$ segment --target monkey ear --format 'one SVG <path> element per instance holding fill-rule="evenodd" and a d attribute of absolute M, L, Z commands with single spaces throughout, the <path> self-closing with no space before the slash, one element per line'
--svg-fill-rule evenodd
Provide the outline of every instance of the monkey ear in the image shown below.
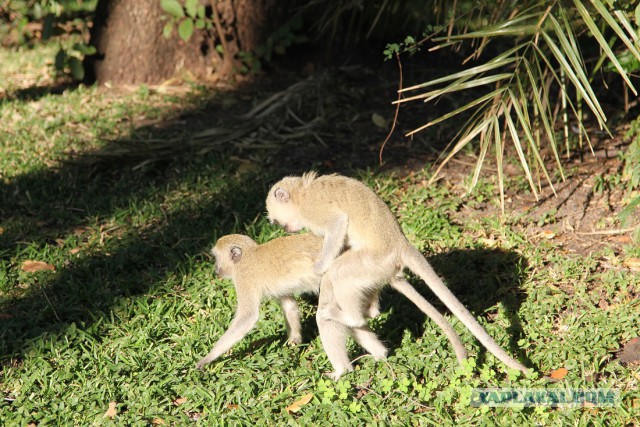
<path fill-rule="evenodd" d="M 242 256 L 242 250 L 241 248 L 237 246 L 233 246 L 230 250 L 230 259 L 235 263 L 239 262 Z"/>
<path fill-rule="evenodd" d="M 275 190 L 274 195 L 275 197 L 279 202 L 284 203 L 288 202 L 290 200 L 290 196 L 288 192 L 282 188 L 279 187 Z"/>

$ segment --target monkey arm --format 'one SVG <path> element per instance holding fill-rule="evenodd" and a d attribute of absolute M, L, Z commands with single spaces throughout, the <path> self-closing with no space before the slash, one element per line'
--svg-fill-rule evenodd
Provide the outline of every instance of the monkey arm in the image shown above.
<path fill-rule="evenodd" d="M 285 319 L 285 323 L 288 333 L 288 339 L 291 344 L 300 344 L 302 341 L 302 328 L 301 326 L 299 308 L 297 302 L 293 296 L 282 296 L 279 300 Z"/>
<path fill-rule="evenodd" d="M 229 328 L 222 336 L 209 353 L 196 364 L 197 368 L 201 369 L 207 364 L 213 361 L 226 352 L 235 344 L 239 341 L 254 327 L 258 320 L 259 316 L 259 301 L 253 304 L 247 305 L 248 301 L 242 301 L 238 300 L 238 309 L 234 318 Z"/>
<path fill-rule="evenodd" d="M 314 272 L 317 274 L 323 274 L 328 270 L 331 263 L 341 252 L 344 246 L 348 230 L 348 216 L 344 213 L 338 215 L 328 223 L 325 231 L 322 251 L 320 259 L 314 264 Z"/>

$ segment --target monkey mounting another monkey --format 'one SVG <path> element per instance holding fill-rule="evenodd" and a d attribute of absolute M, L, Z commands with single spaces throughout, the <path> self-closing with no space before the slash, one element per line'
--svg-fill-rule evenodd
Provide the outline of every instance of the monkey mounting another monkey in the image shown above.
<path fill-rule="evenodd" d="M 314 263 L 320 256 L 323 238 L 308 233 L 277 238 L 260 245 L 247 236 L 236 234 L 220 237 L 212 251 L 216 261 L 216 273 L 219 277 L 233 280 L 237 296 L 237 310 L 231 325 L 208 354 L 196 364 L 201 369 L 227 351 L 253 328 L 258 319 L 260 304 L 263 299 L 271 297 L 279 298 L 288 332 L 289 342 L 296 344 L 302 343 L 299 309 L 293 294 L 307 292 L 318 294 L 322 276 L 314 271 Z M 352 334 L 357 343 L 377 359 L 386 357 L 387 349 L 367 326 L 352 329 L 338 322 L 317 318 L 318 327 L 324 348 L 330 358 L 344 365 L 351 365 L 345 347 L 346 336 Z M 402 278 L 398 290 L 419 306 L 447 335 L 460 362 L 466 358 L 466 352 L 458 335 L 445 318 Z M 372 293 L 363 303 L 363 316 L 372 317 L 378 315 L 378 293 Z M 332 292 L 321 294 L 320 305 L 336 304 Z"/>
<path fill-rule="evenodd" d="M 379 293 L 381 288 L 387 283 L 407 296 L 415 303 L 413 298 L 422 297 L 404 278 L 403 271 L 405 266 L 421 278 L 452 312 L 490 352 L 509 367 L 525 372 L 527 368 L 507 354 L 484 329 L 437 275 L 423 255 L 408 242 L 391 210 L 372 190 L 358 180 L 338 175 L 317 176 L 316 172 L 310 172 L 298 177 L 286 177 L 273 185 L 266 200 L 269 221 L 279 223 L 288 232 L 295 232 L 304 228 L 323 238 L 322 253 L 312 268 L 318 274 L 324 274 L 321 284 L 317 318 L 324 321 L 333 320 L 356 330 L 367 325 L 362 311 L 370 295 Z M 337 378 L 346 371 L 353 369 L 350 363 L 344 363 L 345 358 L 327 353 L 334 368 L 333 378 Z M 340 348 L 346 353 L 344 342 Z"/>

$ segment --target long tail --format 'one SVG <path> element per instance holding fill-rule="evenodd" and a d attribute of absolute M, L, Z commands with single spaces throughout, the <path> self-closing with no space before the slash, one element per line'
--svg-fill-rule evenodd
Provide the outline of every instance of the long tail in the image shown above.
<path fill-rule="evenodd" d="M 418 293 L 412 285 L 403 278 L 396 278 L 391 281 L 389 285 L 402 294 L 412 302 L 438 325 L 443 331 L 448 338 L 454 350 L 459 363 L 461 364 L 463 360 L 467 358 L 467 353 L 458 334 L 453 328 L 446 318 L 440 313 L 425 299 Z"/>
<path fill-rule="evenodd" d="M 449 309 L 473 334 L 490 352 L 509 367 L 519 370 L 523 372 L 528 372 L 527 368 L 507 354 L 484 329 L 476 320 L 466 308 L 456 297 L 443 282 L 420 252 L 408 243 L 401 255 L 402 263 L 421 278 Z"/>

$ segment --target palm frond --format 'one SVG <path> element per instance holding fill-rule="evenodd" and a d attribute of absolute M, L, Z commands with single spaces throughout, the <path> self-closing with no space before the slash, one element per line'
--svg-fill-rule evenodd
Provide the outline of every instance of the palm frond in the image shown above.
<path fill-rule="evenodd" d="M 470 117 L 453 146 L 435 171 L 434 179 L 448 161 L 466 145 L 475 139 L 479 140 L 479 155 L 473 173 L 472 186 L 476 184 L 491 144 L 494 144 L 502 204 L 504 203 L 503 162 L 507 139 L 514 148 L 532 192 L 538 198 L 538 190 L 534 184 L 532 165 L 555 193 L 554 185 L 540 149 L 549 148 L 561 179 L 564 179 L 558 139 L 555 130 L 555 116 L 560 100 L 564 106 L 562 111 L 571 113 L 578 123 L 580 141 L 584 139 L 590 143 L 583 121 L 582 104 L 588 108 L 601 128 L 606 129 L 607 118 L 601 106 L 593 86 L 593 63 L 597 68 L 607 60 L 630 89 L 636 93 L 628 74 L 615 54 L 613 45 L 622 46 L 640 60 L 639 39 L 626 14 L 599 0 L 592 0 L 588 3 L 573 0 L 569 2 L 556 1 L 549 4 L 531 1 L 525 2 L 521 10 L 510 12 L 505 10 L 483 15 L 492 17 L 493 21 L 481 27 L 473 26 L 473 14 L 466 14 L 458 26 L 450 24 L 446 35 L 433 38 L 438 44 L 435 49 L 467 43 L 471 43 L 475 52 L 467 58 L 475 58 L 491 39 L 514 39 L 515 45 L 481 64 L 463 70 L 402 89 L 401 93 L 421 92 L 396 101 L 402 103 L 420 100 L 427 102 L 461 91 L 474 93 L 471 99 L 460 106 L 407 133 L 411 135 L 459 115 L 466 115 Z M 600 61 L 584 61 L 582 49 L 585 34 L 589 34 L 602 53 Z M 568 119 L 564 119 L 565 135 L 568 128 Z M 454 34 L 453 27 L 461 29 L 458 34 Z M 498 1 L 504 8 L 508 3 Z"/>

